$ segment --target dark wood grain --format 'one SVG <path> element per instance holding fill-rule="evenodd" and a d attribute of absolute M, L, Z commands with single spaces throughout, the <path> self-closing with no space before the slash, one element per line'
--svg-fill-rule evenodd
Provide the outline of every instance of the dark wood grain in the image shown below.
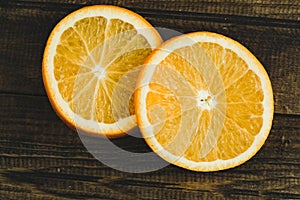
<path fill-rule="evenodd" d="M 0 148 L 0 199 L 133 199 L 300 199 L 300 48 L 300 1 L 284 0 L 279 1 L 269 0 L 195 0 L 157 1 L 127 0 L 123 1 L 93 0 L 0 0 Z M 50 105 L 44 90 L 41 75 L 41 64 L 43 51 L 48 35 L 57 22 L 69 13 L 83 6 L 93 4 L 113 4 L 128 8 L 142 15 L 155 26 L 169 28 L 184 33 L 203 30 L 221 33 L 239 41 L 251 50 L 264 65 L 271 78 L 275 101 L 275 114 L 272 130 L 264 146 L 251 160 L 240 166 L 229 170 L 211 173 L 198 173 L 186 170 L 170 165 L 158 171 L 138 174 L 124 173 L 110 168 L 98 161 L 87 151 L 76 132 L 68 128 L 56 115 Z M 111 140 L 113 143 L 128 151 L 135 152 L 147 152 L 151 151 L 144 141 L 130 136 Z M 113 159 L 110 152 L 102 152 Z"/>

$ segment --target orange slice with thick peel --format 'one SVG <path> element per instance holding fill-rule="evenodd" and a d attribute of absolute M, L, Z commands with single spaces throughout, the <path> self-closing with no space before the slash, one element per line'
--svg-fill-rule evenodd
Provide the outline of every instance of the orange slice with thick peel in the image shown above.
<path fill-rule="evenodd" d="M 48 96 L 53 107 L 59 116 L 68 124 L 72 127 L 83 131 L 99 135 L 105 135 L 111 137 L 118 136 L 136 126 L 136 117 L 134 112 L 133 97 L 137 76 L 141 65 L 154 48 L 156 48 L 162 41 L 158 33 L 147 21 L 137 14 L 126 9 L 113 6 L 95 6 L 85 7 L 72 13 L 60 21 L 55 27 L 50 35 L 45 48 L 42 71 L 45 88 Z"/>
<path fill-rule="evenodd" d="M 273 116 L 273 95 L 270 80 L 263 66 L 246 48 L 234 40 L 218 34 L 206 32 L 196 32 L 174 38 L 166 42 L 148 57 L 139 76 L 135 98 L 135 102 L 138 124 L 147 143 L 157 154 L 170 163 L 188 169 L 198 171 L 214 171 L 228 169 L 239 165 L 248 160 L 257 153 L 266 140 L 271 128 Z"/>

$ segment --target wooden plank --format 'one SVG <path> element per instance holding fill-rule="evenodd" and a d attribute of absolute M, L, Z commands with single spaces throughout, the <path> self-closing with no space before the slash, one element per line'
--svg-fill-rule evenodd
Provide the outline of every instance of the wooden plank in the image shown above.
<path fill-rule="evenodd" d="M 262 1 L 254 0 L 189 0 L 188 2 L 183 0 L 172 1 L 164 0 L 156 1 L 158 0 L 147 0 L 149 1 L 137 0 L 133 1 L 127 0 L 117 0 L 112 2 L 107 0 L 79 0 L 75 2 L 71 0 L 61 1 L 63 0 L 51 0 L 51 2 L 43 0 L 10 0 L 9 2 L 3 1 L 6 4 L 12 6 L 28 6 L 45 7 L 45 5 L 56 5 L 59 7 L 68 5 L 73 6 L 80 6 L 96 4 L 113 4 L 134 9 L 149 9 L 156 10 L 160 12 L 171 11 L 182 12 L 205 13 L 215 15 L 232 15 L 256 17 L 274 18 L 278 19 L 295 20 L 299 20 L 300 14 L 299 7 L 300 1 L 283 0 L 279 1 L 267 0 Z"/>
<path fill-rule="evenodd" d="M 125 6 L 136 11 L 147 19 L 155 26 L 169 28 L 180 32 L 209 31 L 221 33 L 239 41 L 252 51 L 264 65 L 270 76 L 273 86 L 275 102 L 275 112 L 283 114 L 300 114 L 300 64 L 300 53 L 299 49 L 300 41 L 300 30 L 298 13 L 300 9 L 300 3 L 296 1 L 285 1 L 281 3 L 270 1 L 255 3 L 255 1 L 230 1 L 226 3 L 216 0 L 199 2 L 191 1 L 188 5 L 183 1 L 178 1 L 174 3 L 148 1 L 144 3 L 137 1 L 133 3 L 129 1 L 117 1 L 117 5 Z M 35 1 L 13 1 L 1 1 L 0 18 L 1 22 L 0 37 L 0 91 L 6 93 L 12 93 L 36 95 L 45 95 L 41 75 L 41 66 L 43 50 L 48 36 L 54 25 L 65 15 L 89 2 L 79 1 L 76 5 L 69 1 L 63 2 L 58 0 L 53 2 Z M 286 18 L 279 13 L 289 13 Z M 255 13 L 248 11 L 254 6 Z M 106 1 L 99 1 L 98 3 L 109 3 Z M 241 6 L 245 9 L 237 9 Z M 199 5 L 195 7 L 191 5 Z"/>
<path fill-rule="evenodd" d="M 76 132 L 68 128 L 54 113 L 45 96 L 16 95 L 2 94 L 0 98 L 0 131 L 1 135 L 0 142 L 0 198 L 9 197 L 13 199 L 21 198 L 36 199 L 94 198 L 109 199 L 130 199 L 134 198 L 155 199 L 195 199 L 199 198 L 212 199 L 222 199 L 226 198 L 237 199 L 287 198 L 295 199 L 300 197 L 300 160 L 299 156 L 300 150 L 300 117 L 296 115 L 275 115 L 272 129 L 268 139 L 263 147 L 251 160 L 236 168 L 224 171 L 212 173 L 198 173 L 186 170 L 170 165 L 158 171 L 140 174 L 131 174 L 114 170 L 104 165 L 91 156 L 82 144 Z M 146 152 L 150 150 L 143 140 L 130 137 L 123 137 L 112 141 L 116 144 L 129 151 L 140 152 Z M 102 152 L 114 159 L 114 155 L 109 152 Z"/>

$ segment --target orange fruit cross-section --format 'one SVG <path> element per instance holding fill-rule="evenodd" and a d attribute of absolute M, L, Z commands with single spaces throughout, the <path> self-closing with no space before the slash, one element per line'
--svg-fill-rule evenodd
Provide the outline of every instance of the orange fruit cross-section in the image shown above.
<path fill-rule="evenodd" d="M 42 70 L 44 83 L 46 91 L 52 105 L 59 116 L 68 124 L 72 127 L 90 133 L 112 137 L 118 136 L 136 126 L 136 119 L 134 111 L 133 96 L 137 75 L 141 66 L 150 52 L 161 43 L 161 39 L 158 33 L 147 21 L 137 14 L 126 9 L 114 6 L 102 5 L 91 6 L 80 9 L 68 15 L 57 24 L 51 33 L 47 42 L 44 53 Z"/>
<path fill-rule="evenodd" d="M 263 145 L 269 133 L 273 117 L 273 96 L 271 84 L 268 75 L 261 64 L 244 46 L 229 38 L 218 34 L 206 32 L 197 32 L 176 37 L 166 42 L 152 53 L 147 59 L 144 67 L 139 76 L 137 91 L 135 97 L 135 104 L 138 122 L 146 141 L 155 152 L 169 162 L 184 168 L 197 171 L 216 171 L 234 167 L 250 159 Z"/>

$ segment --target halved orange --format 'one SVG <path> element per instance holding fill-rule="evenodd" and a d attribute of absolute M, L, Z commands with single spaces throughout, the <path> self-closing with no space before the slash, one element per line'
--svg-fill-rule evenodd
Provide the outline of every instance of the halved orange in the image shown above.
<path fill-rule="evenodd" d="M 158 33 L 147 21 L 137 14 L 126 9 L 114 6 L 102 5 L 96 5 L 82 8 L 72 13 L 60 21 L 55 27 L 51 33 L 47 42 L 44 53 L 42 70 L 44 83 L 47 94 L 53 107 L 57 113 L 65 122 L 73 127 L 90 133 L 112 137 L 121 135 L 125 132 L 136 126 L 136 120 L 133 103 L 133 95 L 135 87 L 135 81 L 137 77 L 140 66 L 153 49 L 157 47 L 162 41 Z"/>
<path fill-rule="evenodd" d="M 167 161 L 181 167 L 197 171 L 214 171 L 227 169 L 242 164 L 256 154 L 265 142 L 270 131 L 273 117 L 273 95 L 270 80 L 263 66 L 252 53 L 239 43 L 227 37 L 218 34 L 207 32 L 195 32 L 174 38 L 166 42 L 149 56 L 139 76 L 135 98 L 135 104 L 138 124 L 147 143 L 157 154 Z"/>

